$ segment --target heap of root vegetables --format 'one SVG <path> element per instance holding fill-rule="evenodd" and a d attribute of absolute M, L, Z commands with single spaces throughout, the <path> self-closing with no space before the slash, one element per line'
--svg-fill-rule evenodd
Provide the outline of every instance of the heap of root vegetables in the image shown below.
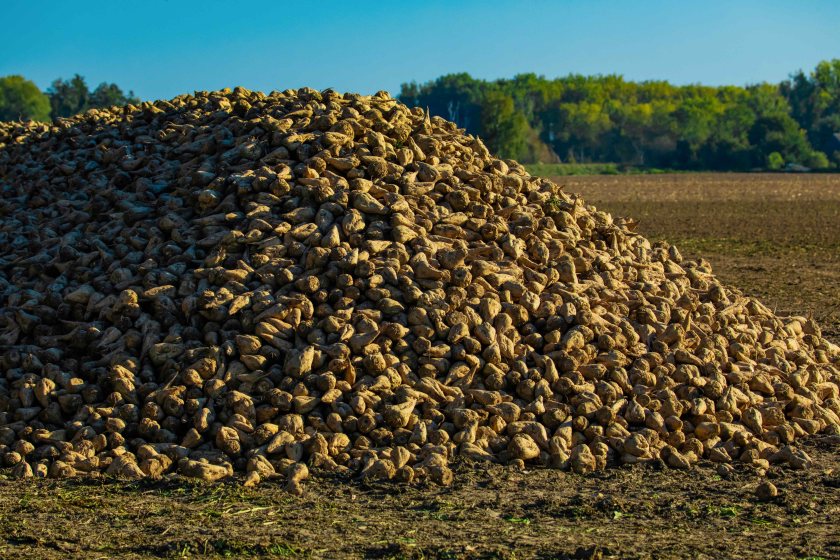
<path fill-rule="evenodd" d="M 248 484 L 281 476 L 295 493 L 311 468 L 377 478 L 451 482 L 453 458 L 590 471 L 617 464 L 660 461 L 679 469 L 704 461 L 804 467 L 811 461 L 793 442 L 812 433 L 840 434 L 840 353 L 810 318 L 777 316 L 762 304 L 720 284 L 705 261 L 685 262 L 676 248 L 653 243 L 633 232 L 633 221 L 614 219 L 512 161 L 493 158 L 478 138 L 382 94 L 369 97 L 304 89 L 267 95 L 238 88 L 86 113 L 51 125 L 10 123 L 0 125 L 0 368 L 0 461 L 18 477 L 103 473 L 131 479 L 179 474 L 213 481 L 243 472 Z"/>

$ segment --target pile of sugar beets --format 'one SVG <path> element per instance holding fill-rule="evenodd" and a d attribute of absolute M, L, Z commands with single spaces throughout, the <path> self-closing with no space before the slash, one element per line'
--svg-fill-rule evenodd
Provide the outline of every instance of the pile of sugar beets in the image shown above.
<path fill-rule="evenodd" d="M 305 89 L 264 94 L 239 88 L 88 112 L 52 125 L 9 123 L 0 126 L 0 461 L 16 477 L 104 474 L 130 478 L 181 475 L 215 481 L 241 472 L 247 484 L 280 477 L 297 494 L 310 468 L 356 476 L 449 484 L 454 458 L 590 472 L 612 465 L 658 461 L 683 470 L 700 461 L 805 467 L 812 461 L 794 442 L 812 433 L 840 434 L 840 348 L 826 340 L 810 317 L 778 317 L 765 306 L 718 282 L 706 261 L 686 262 L 675 247 L 638 236 L 631 220 L 613 218 L 545 179 L 530 176 L 518 162 L 493 158 L 481 141 L 448 122 L 379 93 L 371 97 Z"/>

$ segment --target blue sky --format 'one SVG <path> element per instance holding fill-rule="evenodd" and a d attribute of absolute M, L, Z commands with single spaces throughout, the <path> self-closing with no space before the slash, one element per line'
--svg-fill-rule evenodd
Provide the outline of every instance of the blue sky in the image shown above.
<path fill-rule="evenodd" d="M 621 74 L 631 80 L 666 79 L 675 83 L 736 84 L 780 81 L 799 68 L 809 70 L 820 60 L 840 57 L 840 1 L 715 0 L 695 1 L 556 1 L 506 2 L 492 1 L 313 1 L 157 0 L 126 1 L 4 0 L 0 12 L 4 17 L 4 39 L 0 45 L 0 75 L 22 74 L 45 89 L 54 78 L 81 73 L 92 87 L 103 81 L 114 82 L 146 99 L 171 97 L 181 93 L 239 85 L 266 91 L 304 86 L 370 93 L 384 89 L 396 94 L 404 81 L 426 81 L 446 73 L 466 71 L 476 77 L 491 79 L 529 72 L 555 77 L 569 74 Z"/>

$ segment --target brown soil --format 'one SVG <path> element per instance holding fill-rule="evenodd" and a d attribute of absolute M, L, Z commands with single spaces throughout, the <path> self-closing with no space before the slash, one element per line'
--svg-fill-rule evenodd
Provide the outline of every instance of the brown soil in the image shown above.
<path fill-rule="evenodd" d="M 840 558 L 840 437 L 811 438 L 803 445 L 816 464 L 806 472 L 773 467 L 766 476 L 780 491 L 769 503 L 757 500 L 754 491 L 763 479 L 743 466 L 721 476 L 711 463 L 686 472 L 657 467 L 621 467 L 587 477 L 544 469 L 518 473 L 510 468 L 458 465 L 454 487 L 380 485 L 313 477 L 303 498 L 290 497 L 274 482 L 249 490 L 238 484 L 205 485 L 180 481 L 129 483 L 100 479 L 20 482 L 0 478 L 0 558 L 282 557 L 343 558 L 786 558 L 797 559 Z M 834 340 L 840 342 L 840 175 L 802 175 L 683 174 L 679 175 L 559 178 L 569 191 L 581 192 L 587 201 L 614 213 L 639 218 L 639 231 L 648 237 L 676 242 L 686 257 L 703 256 L 712 262 L 721 278 L 786 313 L 814 313 Z"/>
<path fill-rule="evenodd" d="M 840 538 L 835 521 L 840 513 L 840 471 L 836 468 L 840 441 L 811 439 L 806 446 L 816 465 L 805 472 L 774 468 L 766 475 L 780 491 L 774 500 L 762 503 L 753 494 L 761 479 L 745 468 L 724 479 L 709 465 L 685 472 L 655 467 L 619 468 L 588 477 L 548 470 L 517 472 L 503 466 L 477 470 L 469 465 L 459 466 L 453 488 L 426 486 L 407 488 L 389 484 L 369 486 L 344 480 L 316 478 L 309 480 L 304 498 L 292 498 L 275 483 L 248 490 L 236 484 L 210 486 L 180 482 L 130 483 L 96 480 L 0 482 L 0 533 L 2 558 L 68 558 L 241 556 L 340 558 L 735 558 L 840 558 Z"/>

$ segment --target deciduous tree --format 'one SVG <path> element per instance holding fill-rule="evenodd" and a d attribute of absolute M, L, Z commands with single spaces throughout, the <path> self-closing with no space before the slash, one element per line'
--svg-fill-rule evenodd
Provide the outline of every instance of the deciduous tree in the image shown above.
<path fill-rule="evenodd" d="M 50 116 L 50 105 L 49 100 L 34 83 L 19 75 L 11 75 L 0 78 L 0 120 L 4 121 L 19 120 L 25 120 L 48 121 Z"/>

